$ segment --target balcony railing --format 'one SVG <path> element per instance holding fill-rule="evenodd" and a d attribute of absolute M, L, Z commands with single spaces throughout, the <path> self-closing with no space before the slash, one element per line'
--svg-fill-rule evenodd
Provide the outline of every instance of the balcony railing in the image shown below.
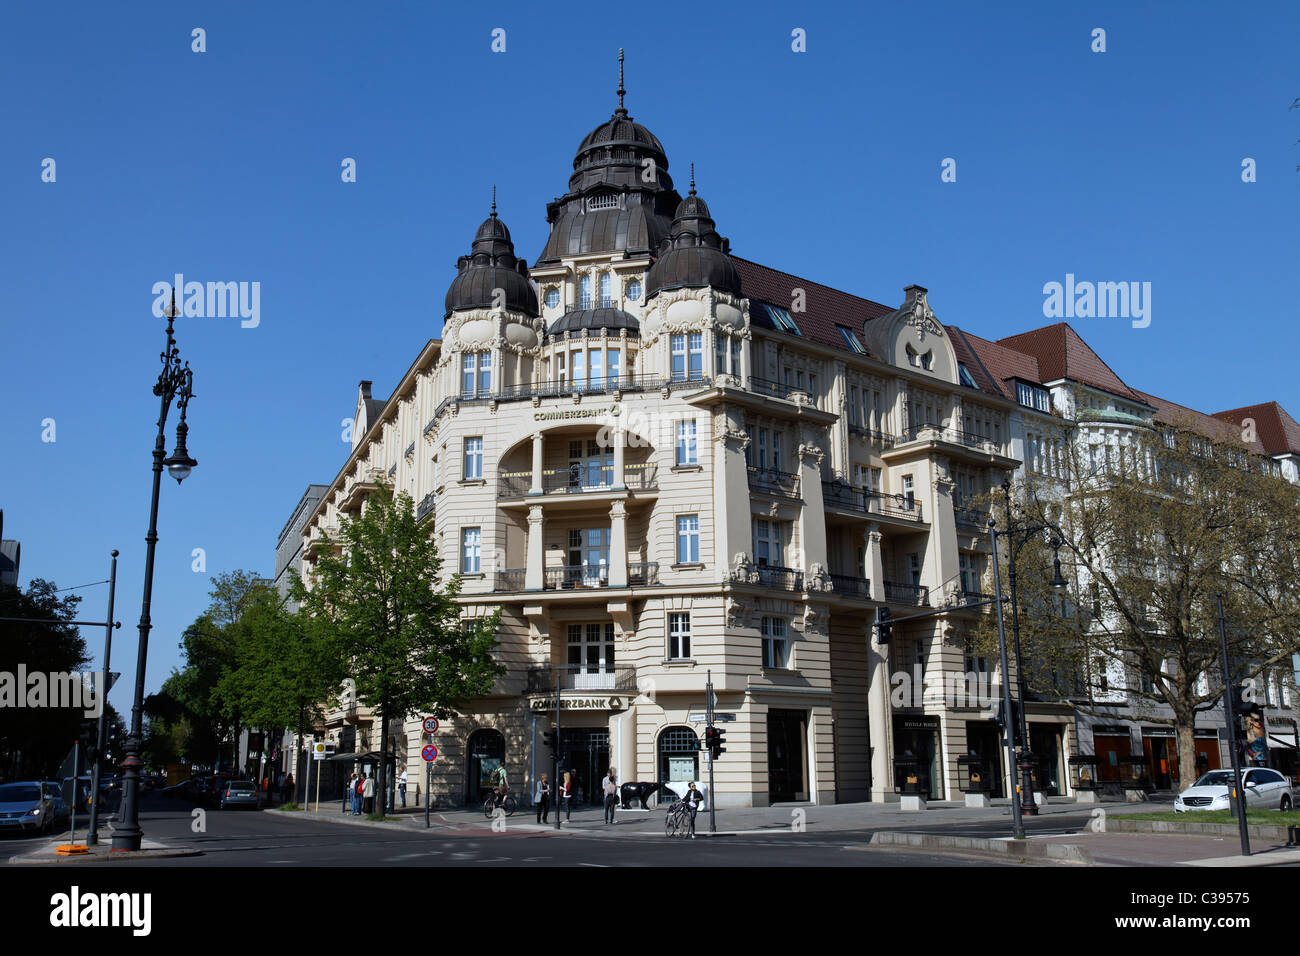
<path fill-rule="evenodd" d="M 872 514 L 880 514 L 919 522 L 924 520 L 921 503 L 912 496 L 887 494 L 853 487 L 841 481 L 823 481 L 823 499 L 825 505 Z"/>
<path fill-rule="evenodd" d="M 636 668 L 607 665 L 560 665 L 556 666 L 538 666 L 529 668 L 527 675 L 526 693 L 532 694 L 554 693 L 558 679 L 561 691 L 590 691 L 594 690 L 632 692 L 637 691 Z"/>
<path fill-rule="evenodd" d="M 906 430 L 903 441 L 912 441 L 920 439 L 923 431 L 929 430 L 936 434 L 938 440 L 954 443 L 973 448 L 981 448 L 985 445 L 992 445 L 1001 451 L 1001 441 L 990 437 L 953 428 L 944 428 L 938 425 L 924 423 L 911 426 Z"/>
<path fill-rule="evenodd" d="M 435 512 L 435 496 L 432 492 L 424 496 L 418 506 L 416 515 L 417 521 L 421 521 Z"/>
<path fill-rule="evenodd" d="M 892 603 L 920 606 L 929 606 L 929 589 L 922 585 L 918 585 L 902 583 L 894 583 L 886 581 L 884 584 L 886 600 Z"/>
<path fill-rule="evenodd" d="M 542 493 L 546 495 L 596 493 L 613 490 L 614 474 L 612 464 L 593 467 L 575 465 L 567 469 L 549 469 L 542 472 Z M 624 487 L 634 491 L 657 489 L 657 466 L 653 463 L 636 463 L 624 465 Z M 498 498 L 522 497 L 529 494 L 532 487 L 532 471 L 503 473 L 498 478 Z"/>
<path fill-rule="evenodd" d="M 609 565 L 583 566 L 563 566 L 547 568 L 543 573 L 543 587 L 548 590 L 561 590 L 609 587 Z M 658 562 L 635 562 L 628 564 L 628 587 L 658 586 L 659 582 Z M 494 576 L 494 590 L 500 592 L 521 592 L 526 590 L 526 568 L 498 570 Z"/>
<path fill-rule="evenodd" d="M 979 509 L 954 506 L 955 521 L 958 525 L 983 529 L 987 526 L 988 512 Z"/>
<path fill-rule="evenodd" d="M 792 393 L 802 390 L 792 385 L 751 376 L 748 380 L 749 390 L 761 394 L 786 400 Z"/>
<path fill-rule="evenodd" d="M 803 587 L 803 572 L 799 570 L 785 567 L 766 565 L 762 565 L 757 568 L 760 582 L 763 586 L 788 591 L 801 591 Z"/>
<path fill-rule="evenodd" d="M 800 498 L 799 475 L 775 470 L 750 466 L 748 470 L 749 486 L 752 491 L 783 497 Z"/>
<path fill-rule="evenodd" d="M 886 448 L 892 447 L 899 441 L 898 436 L 885 432 L 855 424 L 849 424 L 849 434 L 864 436 L 869 440 Z"/>
<path fill-rule="evenodd" d="M 853 599 L 867 600 L 871 598 L 869 579 L 858 577 L 832 573 L 830 576 L 834 593 Z"/>

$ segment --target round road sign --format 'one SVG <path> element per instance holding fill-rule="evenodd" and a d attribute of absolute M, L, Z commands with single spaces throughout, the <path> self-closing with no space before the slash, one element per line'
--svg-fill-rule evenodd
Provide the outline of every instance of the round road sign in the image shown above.
<path fill-rule="evenodd" d="M 423 721 L 423 728 L 424 732 L 429 734 L 436 733 L 439 725 L 437 719 L 433 717 L 426 717 Z"/>
<path fill-rule="evenodd" d="M 425 745 L 422 749 L 422 757 L 427 762 L 431 762 L 436 759 L 438 752 L 436 746 L 431 744 L 429 745 Z"/>

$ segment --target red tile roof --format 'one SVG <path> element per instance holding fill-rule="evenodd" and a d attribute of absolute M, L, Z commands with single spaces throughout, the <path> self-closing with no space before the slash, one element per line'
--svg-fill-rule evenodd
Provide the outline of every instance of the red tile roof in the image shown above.
<path fill-rule="evenodd" d="M 854 330 L 861 340 L 865 321 L 890 313 L 895 308 L 860 297 L 732 255 L 732 260 L 741 276 L 742 293 L 745 297 L 770 303 L 789 311 L 794 300 L 793 289 L 804 289 L 806 311 L 791 314 L 804 339 L 846 351 L 852 351 L 834 326 L 841 325 Z"/>
<path fill-rule="evenodd" d="M 1254 420 L 1259 443 L 1267 455 L 1300 454 L 1300 425 L 1275 401 L 1214 413 L 1214 418 L 1227 422 L 1239 429 L 1243 429 L 1246 418 Z"/>
<path fill-rule="evenodd" d="M 1157 422 L 1176 426 L 1193 428 L 1208 437 L 1222 441 L 1239 441 L 1242 433 L 1241 427 L 1235 424 L 1153 395 L 1139 391 L 1146 403 L 1156 409 L 1155 418 Z M 1251 451 L 1261 454 L 1265 453 L 1264 445 L 1257 441 L 1248 446 Z"/>
<path fill-rule="evenodd" d="M 1129 400 L 1143 403 L 1142 396 L 1126 385 L 1068 324 L 1062 322 L 998 340 L 998 344 L 1035 356 L 1045 381 L 1069 379 Z"/>
<path fill-rule="evenodd" d="M 959 362 L 965 365 L 982 391 L 990 392 L 1014 400 L 1016 396 L 1014 388 L 1009 382 L 1014 379 L 1041 384 L 1042 380 L 1038 360 L 1033 356 L 1004 346 L 965 331 L 955 326 L 946 326 Z"/>

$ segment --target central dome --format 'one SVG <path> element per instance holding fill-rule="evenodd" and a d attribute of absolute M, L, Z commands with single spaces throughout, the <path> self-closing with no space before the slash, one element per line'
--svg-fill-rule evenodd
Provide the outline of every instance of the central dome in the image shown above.
<path fill-rule="evenodd" d="M 669 233 L 675 209 L 680 200 L 668 172 L 668 160 L 662 144 L 656 136 L 629 116 L 623 102 L 622 54 L 620 50 L 619 104 L 609 119 L 593 129 L 582 140 L 575 155 L 567 193 L 547 205 L 547 220 L 552 229 L 537 263 L 555 263 L 565 256 L 621 252 L 628 256 L 651 255 Z"/>

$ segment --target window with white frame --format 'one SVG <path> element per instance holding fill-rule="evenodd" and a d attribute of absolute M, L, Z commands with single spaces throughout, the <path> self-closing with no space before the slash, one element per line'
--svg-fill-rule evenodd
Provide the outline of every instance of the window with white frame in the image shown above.
<path fill-rule="evenodd" d="M 858 386 L 850 386 L 848 407 L 849 423 L 855 426 L 861 423 L 860 390 Z"/>
<path fill-rule="evenodd" d="M 695 564 L 700 562 L 699 539 L 699 515 L 683 515 L 677 517 L 677 563 L 682 564 Z"/>
<path fill-rule="evenodd" d="M 609 678 L 614 673 L 615 659 L 614 626 L 612 622 L 592 622 L 585 624 L 569 624 L 567 628 L 567 651 L 569 668 L 574 677 L 574 690 L 612 688 L 612 682 Z"/>
<path fill-rule="evenodd" d="M 915 504 L 914 481 L 912 475 L 905 475 L 902 479 L 904 501 L 906 508 L 910 510 L 914 508 Z"/>
<path fill-rule="evenodd" d="M 689 613 L 669 613 L 668 660 L 690 660 L 691 648 L 691 625 Z"/>
<path fill-rule="evenodd" d="M 601 308 L 608 308 L 612 307 L 612 280 L 609 272 L 604 272 L 600 274 L 599 285 L 599 300 Z"/>
<path fill-rule="evenodd" d="M 619 382 L 621 363 L 620 349 L 612 348 L 607 351 L 607 372 L 608 382 L 610 386 L 616 386 Z"/>
<path fill-rule="evenodd" d="M 755 559 L 758 566 L 783 567 L 783 522 L 762 518 L 754 518 L 753 525 Z"/>
<path fill-rule="evenodd" d="M 676 459 L 677 465 L 693 465 L 698 464 L 697 427 L 696 420 L 678 421 L 677 434 Z"/>
<path fill-rule="evenodd" d="M 464 456 L 463 479 L 483 479 L 483 437 L 469 437 L 464 440 Z"/>
<path fill-rule="evenodd" d="M 789 642 L 787 638 L 787 623 L 784 618 L 764 616 L 761 621 L 763 667 L 773 669 L 787 669 L 789 665 Z"/>
<path fill-rule="evenodd" d="M 462 354 L 462 395 L 466 397 L 485 396 L 491 393 L 492 358 L 490 352 L 468 353 Z"/>
<path fill-rule="evenodd" d="M 703 335 L 699 332 L 683 333 L 670 336 L 671 377 L 673 381 L 691 381 L 703 378 Z"/>
<path fill-rule="evenodd" d="M 580 280 L 579 307 L 582 309 L 590 309 L 593 307 L 592 302 L 592 279 L 590 275 L 583 275 Z"/>
<path fill-rule="evenodd" d="M 461 567 L 462 574 L 477 574 L 481 572 L 481 529 L 477 527 L 462 528 Z"/>

